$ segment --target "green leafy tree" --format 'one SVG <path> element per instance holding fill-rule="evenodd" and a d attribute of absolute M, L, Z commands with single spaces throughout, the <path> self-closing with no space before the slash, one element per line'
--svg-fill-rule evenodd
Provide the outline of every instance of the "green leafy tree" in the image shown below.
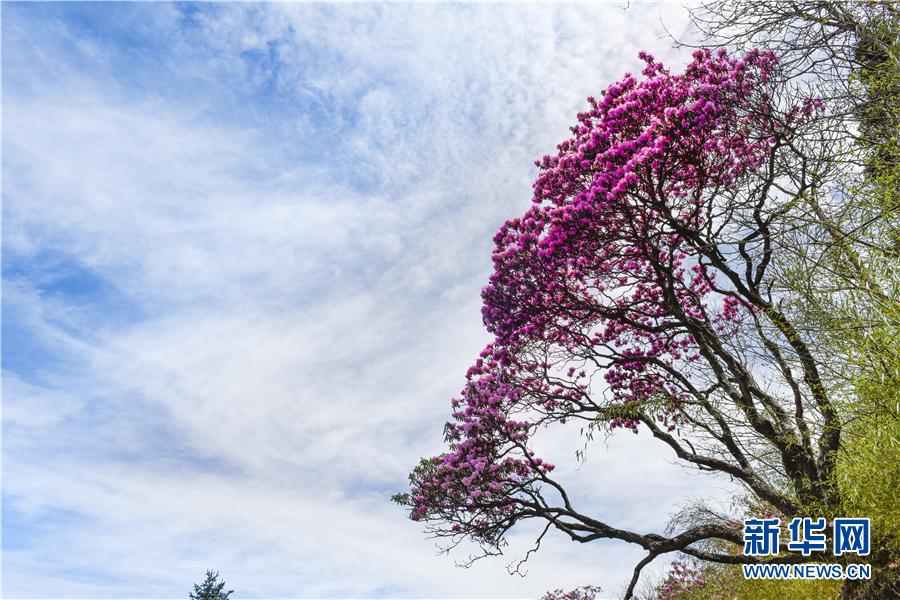
<path fill-rule="evenodd" d="M 202 585 L 194 584 L 194 592 L 189 595 L 190 600 L 228 600 L 229 596 L 233 593 L 233 590 L 223 593 L 222 591 L 225 585 L 225 581 L 217 582 L 218 572 L 213 573 L 210 569 L 206 573 L 206 579 Z"/>

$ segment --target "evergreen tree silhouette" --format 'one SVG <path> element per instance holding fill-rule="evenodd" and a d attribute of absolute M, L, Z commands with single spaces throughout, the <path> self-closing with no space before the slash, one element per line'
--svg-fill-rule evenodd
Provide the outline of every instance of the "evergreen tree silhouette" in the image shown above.
<path fill-rule="evenodd" d="M 202 585 L 194 584 L 194 593 L 189 594 L 190 600 L 228 600 L 229 595 L 233 593 L 233 590 L 223 593 L 222 590 L 225 585 L 224 581 L 217 583 L 218 572 L 214 573 L 209 569 L 206 574 L 207 578 Z"/>

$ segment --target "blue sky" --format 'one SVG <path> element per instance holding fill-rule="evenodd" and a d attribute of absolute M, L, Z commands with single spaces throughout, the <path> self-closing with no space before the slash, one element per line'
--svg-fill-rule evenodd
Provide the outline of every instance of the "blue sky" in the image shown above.
<path fill-rule="evenodd" d="M 445 557 L 388 497 L 404 489 L 417 459 L 442 451 L 442 428 L 469 365 L 489 339 L 481 324 L 479 294 L 491 271 L 491 238 L 502 223 L 528 209 L 537 160 L 565 139 L 587 97 L 640 66 L 637 51 L 645 49 L 679 70 L 690 53 L 673 49 L 663 27 L 688 40 L 686 16 L 679 4 L 364 4 L 2 3 L 2 368 L 3 432 L 2 593 L 5 598 L 185 598 L 207 569 L 218 570 L 236 598 L 537 598 L 550 589 L 596 584 L 614 597 L 643 553 L 618 541 L 579 545 L 553 535 L 529 561 L 527 577 L 509 576 L 504 567 L 527 552 L 539 524 L 515 530 L 506 555 L 456 569 L 471 551 L 463 546 Z M 722 496 L 724 484 L 686 473 L 646 437 L 623 433 L 589 447 L 587 464 L 574 461 L 584 442 L 574 427 L 546 431 L 535 443 L 586 510 L 617 526 L 660 532 L 679 501 L 692 494 Z"/>

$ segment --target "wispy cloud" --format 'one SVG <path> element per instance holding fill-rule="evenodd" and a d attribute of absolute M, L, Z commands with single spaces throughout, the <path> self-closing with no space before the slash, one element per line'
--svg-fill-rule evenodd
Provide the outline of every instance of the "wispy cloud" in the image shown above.
<path fill-rule="evenodd" d="M 404 488 L 406 474 L 421 456 L 441 452 L 442 426 L 469 363 L 489 338 L 481 328 L 479 292 L 491 269 L 491 237 L 502 222 L 528 208 L 534 161 L 564 139 L 585 97 L 638 67 L 637 52 L 644 47 L 678 66 L 688 58 L 670 50 L 657 16 L 680 32 L 686 19 L 676 5 L 634 4 L 626 11 L 613 4 L 156 4 L 13 3 L 3 5 L 3 435 L 3 592 L 6 597 L 182 598 L 210 567 L 220 571 L 237 597 L 536 597 L 550 588 L 596 583 L 613 592 L 641 553 L 615 544 L 578 547 L 561 538 L 546 541 L 525 579 L 508 577 L 504 559 L 482 562 L 466 572 L 452 567 L 467 551 L 435 558 L 433 545 L 388 497 Z M 577 432 L 561 430 L 540 441 L 585 502 L 627 525 L 659 530 L 677 497 L 708 485 L 681 472 L 643 438 L 615 440 L 624 453 L 593 451 L 591 460 L 576 473 Z M 513 536 L 510 559 L 524 555 L 532 530 Z M 635 480 L 636 456 L 647 473 Z"/>

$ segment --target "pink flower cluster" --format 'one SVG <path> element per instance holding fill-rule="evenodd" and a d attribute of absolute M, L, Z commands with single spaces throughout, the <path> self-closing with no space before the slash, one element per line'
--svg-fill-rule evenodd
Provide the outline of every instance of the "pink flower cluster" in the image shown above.
<path fill-rule="evenodd" d="M 603 590 L 598 586 L 593 586 L 590 585 L 577 588 L 569 592 L 564 592 L 561 588 L 547 593 L 539 600 L 592 600 Z"/>
<path fill-rule="evenodd" d="M 699 565 L 695 562 L 687 563 L 680 561 L 674 561 L 667 578 L 657 591 L 657 600 L 676 600 L 680 598 L 690 598 L 693 592 L 704 588 L 712 581 L 708 573 L 709 569 Z"/>
<path fill-rule="evenodd" d="M 543 475 L 553 470 L 555 466 L 545 462 L 526 449 L 525 443 L 531 424 L 526 421 L 516 421 L 508 418 L 510 403 L 515 404 L 521 393 L 511 374 L 503 365 L 509 365 L 508 350 L 489 345 L 469 372 L 470 384 L 463 390 L 463 397 L 453 401 L 456 422 L 448 423 L 445 428 L 446 441 L 451 444 L 451 452 L 422 463 L 413 475 L 412 498 L 414 502 L 413 518 L 417 520 L 437 513 L 450 520 L 458 520 L 453 531 L 459 531 L 465 525 L 467 534 L 487 543 L 496 541 L 497 537 L 493 530 L 500 523 L 509 523 L 518 506 L 513 497 Z"/>
<path fill-rule="evenodd" d="M 768 157 L 775 126 L 764 90 L 776 62 L 771 52 L 753 52 L 738 60 L 699 50 L 683 75 L 671 75 L 649 55 L 641 54 L 647 64 L 642 82 L 629 75 L 606 91 L 602 100 L 588 99 L 592 109 L 578 115 L 579 125 L 572 128 L 575 137 L 558 145 L 559 153 L 538 163 L 542 172 L 535 184 L 535 206 L 522 218 L 508 221 L 495 237 L 495 272 L 483 293 L 485 323 L 499 345 L 510 349 L 536 341 L 553 344 L 573 356 L 616 356 L 604 376 L 619 402 L 619 408 L 605 413 L 611 426 L 636 429 L 639 420 L 623 406 L 652 398 L 666 398 L 658 417 L 673 430 L 681 421 L 679 408 L 684 393 L 664 368 L 699 360 L 694 337 L 681 326 L 687 318 L 710 323 L 723 333 L 740 320 L 739 300 L 725 295 L 716 311 L 706 302 L 716 278 L 707 264 L 700 264 L 696 242 L 710 222 L 711 196 L 760 166 Z M 547 389 L 544 365 L 524 363 L 523 389 L 537 391 L 544 397 L 535 401 L 544 408 L 570 408 L 583 394 L 575 385 L 559 394 Z"/>

